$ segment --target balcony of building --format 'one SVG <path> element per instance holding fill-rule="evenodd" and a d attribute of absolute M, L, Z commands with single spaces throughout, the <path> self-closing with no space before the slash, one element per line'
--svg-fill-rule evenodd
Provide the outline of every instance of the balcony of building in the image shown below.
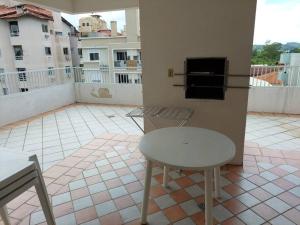
<path fill-rule="evenodd" d="M 300 224 L 300 152 L 299 145 L 300 135 L 299 86 L 294 85 L 294 79 L 281 76 L 282 68 L 276 66 L 275 76 L 270 68 L 258 69 L 266 72 L 249 72 L 250 57 L 256 5 L 254 1 L 228 1 L 206 0 L 185 2 L 178 0 L 152 1 L 143 0 L 109 1 L 98 0 L 80 1 L 31 1 L 72 12 L 115 10 L 139 6 L 141 10 L 143 61 L 143 71 L 118 71 L 112 66 L 113 70 L 99 67 L 100 63 L 80 68 L 62 68 L 36 72 L 24 71 L 10 74 L 1 74 L 0 119 L 0 142 L 2 151 L 13 152 L 38 156 L 57 225 L 128 225 L 141 224 L 141 210 L 145 185 L 146 161 L 138 146 L 144 134 L 138 129 L 137 124 L 147 132 L 151 130 L 149 118 L 141 119 L 136 124 L 125 115 L 137 106 L 161 105 L 193 108 L 194 114 L 187 126 L 200 127 L 218 131 L 232 139 L 237 148 L 237 154 L 234 160 L 221 168 L 220 196 L 213 199 L 212 210 L 213 222 L 208 223 L 203 208 L 207 180 L 203 171 L 179 170 L 172 168 L 168 173 L 170 179 L 167 187 L 163 185 L 163 166 L 154 163 L 151 181 L 148 215 L 148 225 L 193 225 L 197 224 L 248 225 Z M 185 62 L 187 57 L 208 57 L 227 56 L 230 76 L 222 90 L 225 94 L 224 99 L 186 99 L 184 86 Z M 32 188 L 7 204 L 9 218 L 12 224 L 33 225 L 45 225 L 46 221 L 36 191 Z M 169 126 L 171 121 L 160 121 L 154 129 Z M 116 60 L 129 60 L 120 58 Z"/>
<path fill-rule="evenodd" d="M 122 75 L 112 79 L 103 79 L 105 70 L 93 70 L 89 73 L 81 68 L 43 70 L 1 74 L 1 87 L 3 91 L 0 100 L 1 113 L 0 144 L 4 151 L 17 152 L 30 155 L 36 154 L 43 169 L 48 191 L 51 197 L 54 213 L 58 224 L 139 224 L 145 168 L 145 162 L 137 147 L 139 140 L 144 133 L 125 115 L 136 107 L 127 105 L 142 105 L 142 91 L 141 82 L 133 82 L 134 78 Z M 299 186 L 300 174 L 300 116 L 295 114 L 261 113 L 249 112 L 247 116 L 243 166 L 225 166 L 222 170 L 222 197 L 216 201 L 213 211 L 215 222 L 222 224 L 250 224 L 254 219 L 257 225 L 267 222 L 274 224 L 297 224 L 300 200 Z M 170 172 L 170 189 L 162 188 L 162 169 L 155 165 L 152 181 L 149 222 L 155 224 L 183 223 L 192 224 L 203 224 L 204 214 L 196 204 L 203 202 L 204 181 L 202 172 L 184 171 L 180 174 L 176 170 Z M 21 195 L 7 205 L 10 219 L 13 224 L 45 224 L 45 219 L 35 192 L 31 190 Z M 269 79 L 270 68 L 260 69 L 268 72 L 256 72 L 257 68 L 253 68 L 250 93 L 258 90 L 264 93 L 282 90 L 298 91 L 299 86 L 285 86 L 277 80 L 281 68 L 272 69 L 277 78 Z M 141 118 L 138 122 L 141 127 L 145 124 Z M 254 104 L 254 100 L 249 97 L 249 104 Z"/>

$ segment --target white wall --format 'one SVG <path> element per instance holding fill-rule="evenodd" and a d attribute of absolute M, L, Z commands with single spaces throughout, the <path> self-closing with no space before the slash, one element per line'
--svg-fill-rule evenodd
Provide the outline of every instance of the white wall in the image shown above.
<path fill-rule="evenodd" d="M 76 83 L 75 86 L 76 98 L 76 102 L 89 103 L 115 104 L 122 105 L 142 105 L 142 85 L 130 84 L 108 84 L 86 83 Z M 103 94 L 103 89 L 107 89 L 112 97 L 105 98 L 99 96 L 99 90 L 100 88 Z"/>
<path fill-rule="evenodd" d="M 300 94 L 300 87 L 252 87 L 249 92 L 248 107 L 248 112 L 262 112 L 281 113 L 300 114 L 300 102 L 299 98 Z"/>
<path fill-rule="evenodd" d="M 5 125 L 11 123 L 32 117 L 41 113 L 56 109 L 63 106 L 71 104 L 75 102 L 74 88 L 74 84 L 69 83 L 67 84 L 59 85 L 47 88 L 39 89 L 24 93 L 20 93 L 4 96 L 0 96 L 0 127 Z"/>
<path fill-rule="evenodd" d="M 189 125 L 208 128 L 222 132 L 233 140 L 237 148 L 237 153 L 233 163 L 241 164 L 242 162 L 247 107 L 248 89 L 228 89 L 224 101 L 210 100 L 185 100 L 184 89 L 180 87 L 172 87 L 176 83 L 183 84 L 183 76 L 168 78 L 168 68 L 173 68 L 176 73 L 184 73 L 184 62 L 187 57 L 228 57 L 230 62 L 229 69 L 230 74 L 249 74 L 256 5 L 256 0 L 232 0 L 228 1 L 216 0 L 191 0 L 187 1 L 179 0 L 139 0 L 140 11 L 141 33 L 142 46 L 143 78 L 144 105 L 160 105 L 188 107 L 194 109 L 194 114 Z M 244 77 L 234 81 L 232 77 L 228 82 L 232 85 L 248 85 L 248 78 Z M 146 131 L 150 130 L 151 126 L 145 122 Z"/>

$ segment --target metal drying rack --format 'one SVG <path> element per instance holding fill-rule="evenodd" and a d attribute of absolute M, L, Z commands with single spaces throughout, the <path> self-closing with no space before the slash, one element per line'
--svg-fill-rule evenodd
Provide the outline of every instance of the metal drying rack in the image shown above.
<path fill-rule="evenodd" d="M 177 122 L 177 127 L 181 127 L 185 125 L 189 120 L 193 114 L 193 110 L 189 108 L 179 107 L 173 107 L 153 106 L 143 106 L 145 107 L 140 107 L 133 110 L 127 114 L 125 116 L 130 117 L 143 133 L 145 133 L 144 129 L 139 125 L 136 119 L 139 118 L 147 118 L 152 124 L 154 127 L 153 119 L 155 118 L 162 119 L 173 120 Z"/>

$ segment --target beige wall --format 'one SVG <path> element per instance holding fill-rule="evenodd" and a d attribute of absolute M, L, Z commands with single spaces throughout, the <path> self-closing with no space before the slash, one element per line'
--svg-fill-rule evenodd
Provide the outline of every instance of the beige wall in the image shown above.
<path fill-rule="evenodd" d="M 230 74 L 248 74 L 250 70 L 250 59 L 252 44 L 256 4 L 256 0 L 233 0 L 229 1 L 217 0 L 163 0 L 140 0 L 140 5 L 143 71 L 143 83 L 144 105 L 186 106 L 194 109 L 195 113 L 189 125 L 208 128 L 219 131 L 227 135 L 236 143 L 237 153 L 233 163 L 242 163 L 242 158 L 247 107 L 248 89 L 227 89 L 225 101 L 209 100 L 187 100 L 184 96 L 184 89 L 180 87 L 173 87 L 173 83 L 183 83 L 183 77 L 170 78 L 166 75 L 168 68 L 174 68 L 175 72 L 182 73 L 184 69 L 184 61 L 186 57 L 192 57 L 227 56 L 230 62 L 229 70 Z M 236 79 L 235 84 L 247 84 L 247 78 Z M 146 130 L 150 130 L 150 125 L 146 123 Z M 233 83 L 232 77 L 228 83 Z"/>

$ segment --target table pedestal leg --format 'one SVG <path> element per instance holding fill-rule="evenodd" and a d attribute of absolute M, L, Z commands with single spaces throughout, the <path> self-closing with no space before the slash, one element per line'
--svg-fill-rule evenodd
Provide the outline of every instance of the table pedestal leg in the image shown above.
<path fill-rule="evenodd" d="M 215 169 L 214 167 L 214 178 L 215 194 L 215 198 L 219 198 L 220 196 L 220 167 L 216 167 Z"/>
<path fill-rule="evenodd" d="M 166 188 L 168 188 L 168 177 L 169 167 L 165 166 L 164 167 L 163 182 L 163 186 Z"/>
<path fill-rule="evenodd" d="M 147 160 L 147 165 L 145 178 L 144 191 L 143 202 L 142 206 L 141 219 L 141 224 L 147 224 L 147 218 L 148 204 L 150 192 L 151 181 L 152 171 L 152 162 L 149 160 Z"/>
<path fill-rule="evenodd" d="M 212 169 L 208 169 L 204 171 L 205 177 L 205 225 L 211 225 L 213 224 L 212 211 L 213 202 L 212 193 L 213 186 L 212 183 L 213 171 Z"/>

